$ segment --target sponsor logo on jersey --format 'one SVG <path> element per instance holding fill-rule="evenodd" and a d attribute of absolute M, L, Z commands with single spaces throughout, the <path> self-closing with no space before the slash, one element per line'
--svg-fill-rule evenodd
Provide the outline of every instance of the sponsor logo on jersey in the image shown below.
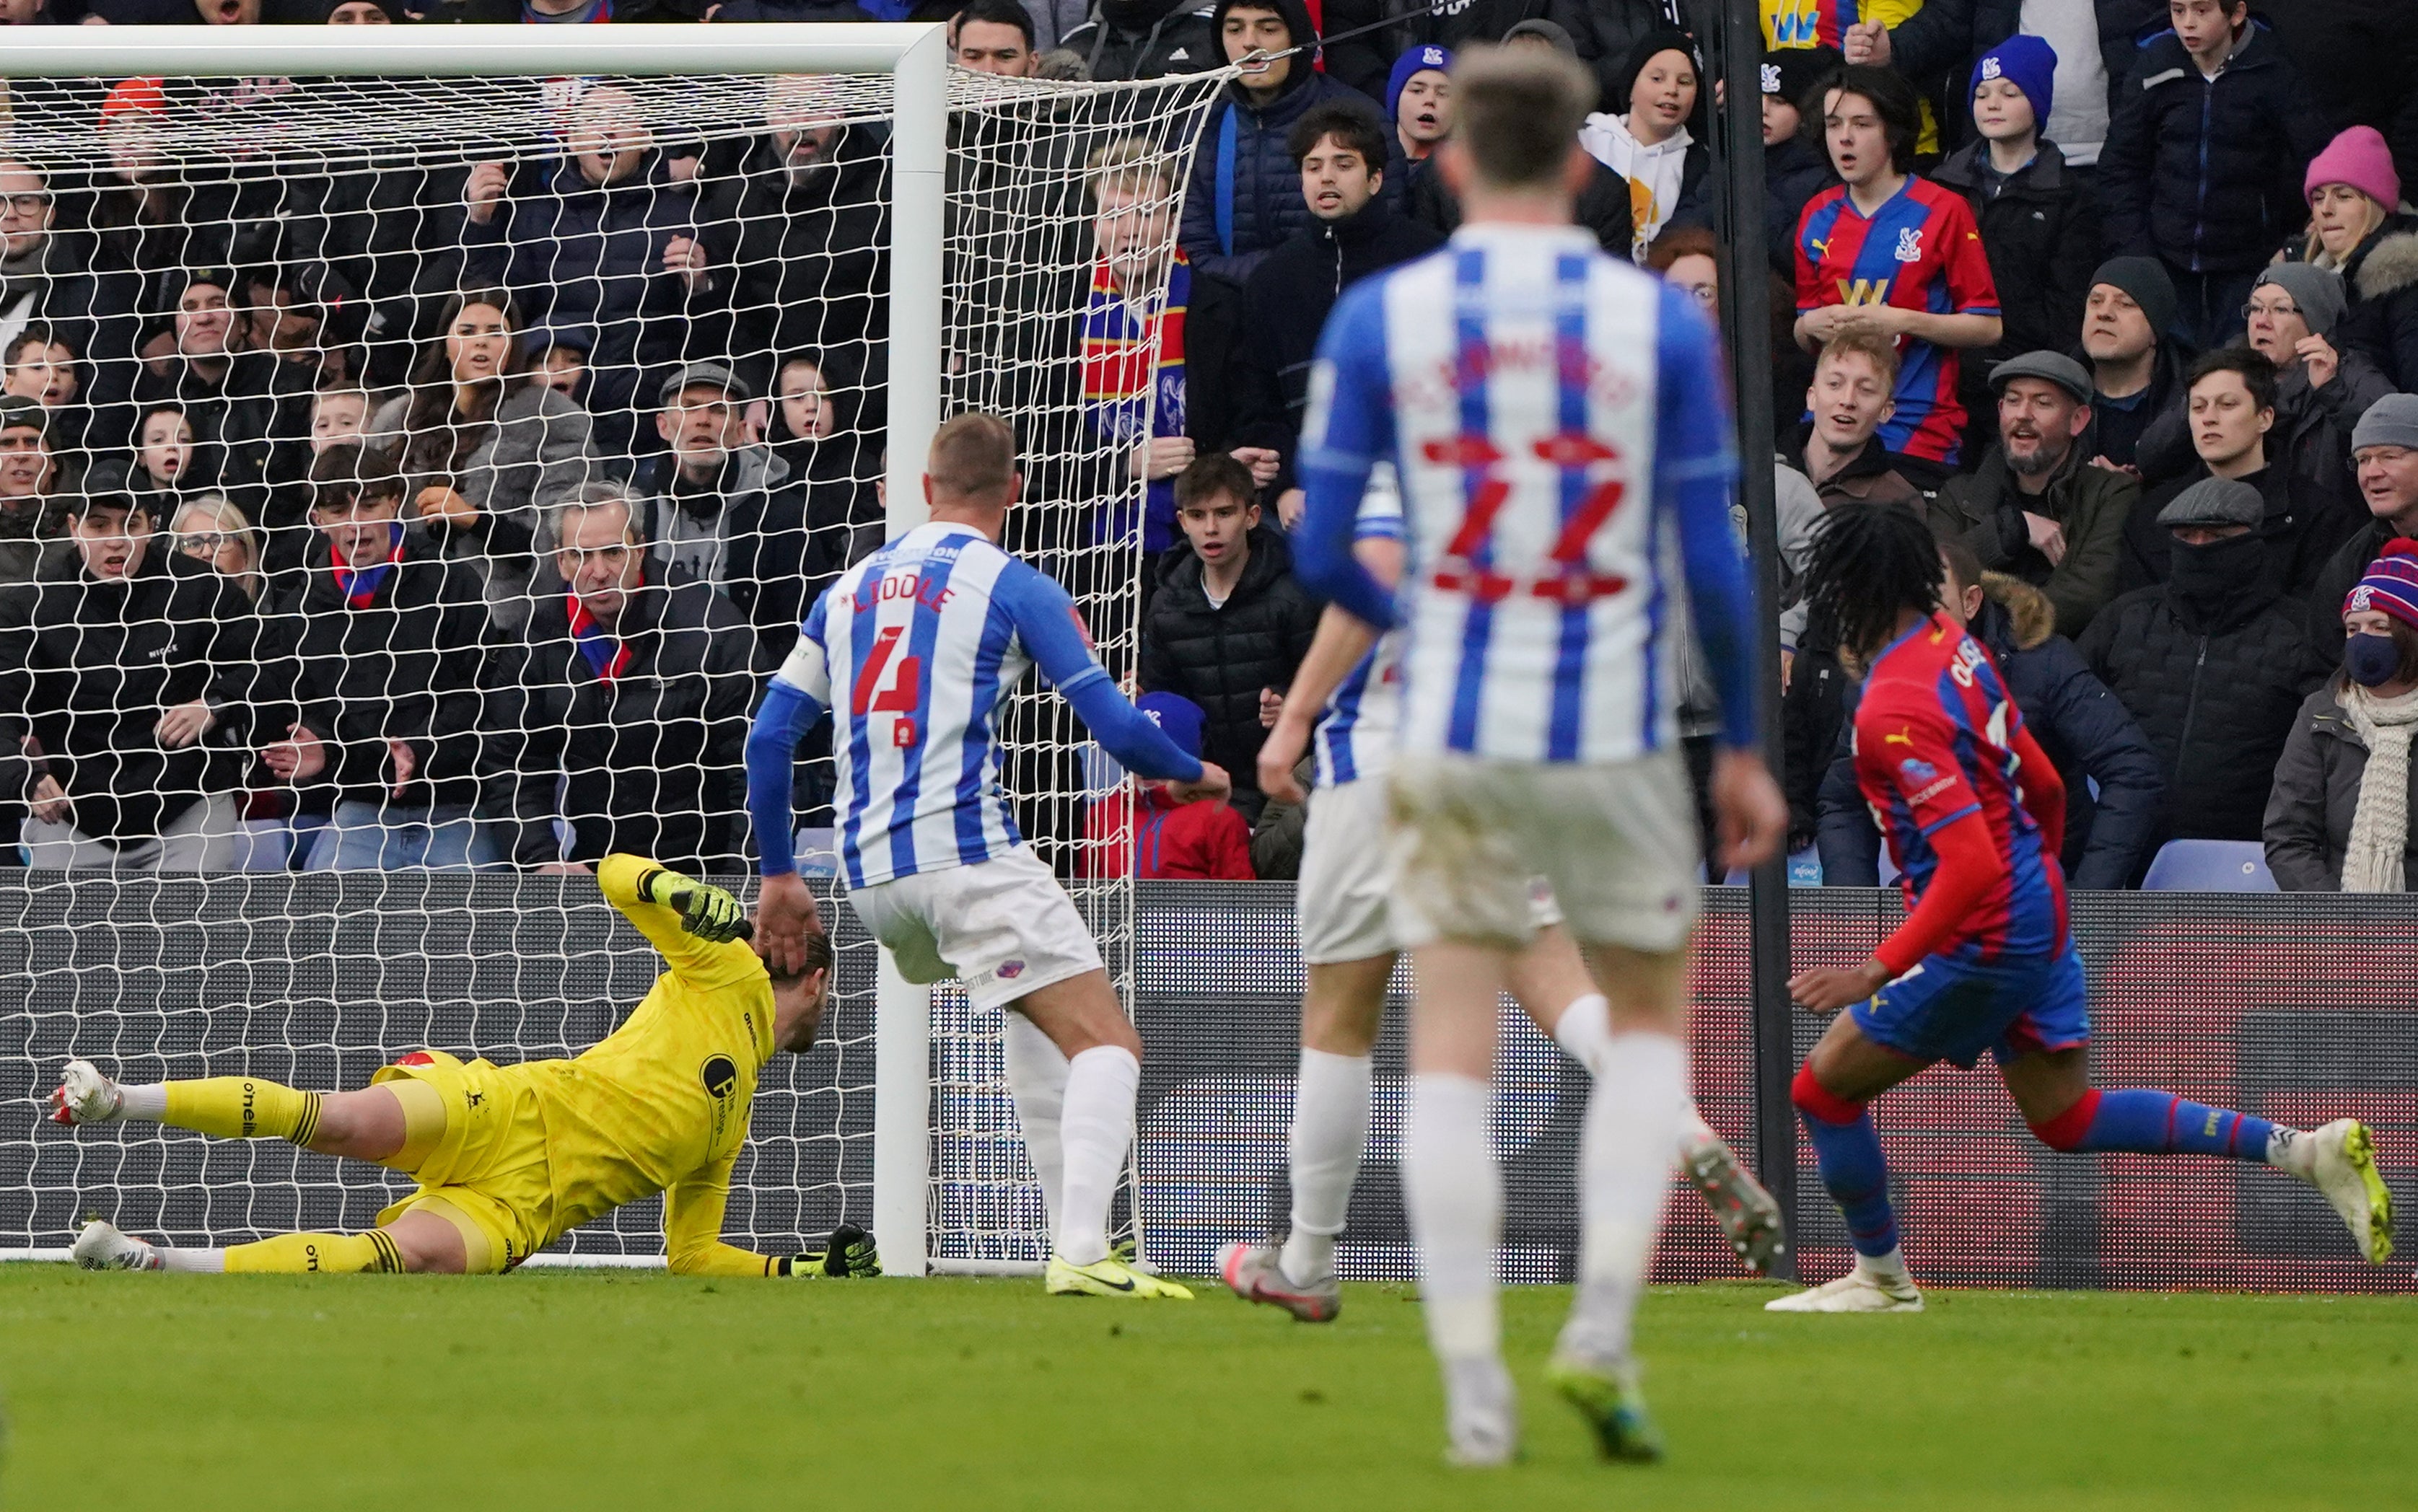
<path fill-rule="evenodd" d="M 1908 800 L 1909 804 L 1918 806 L 1939 795 L 1953 786 L 1954 779 L 1951 777 L 1942 777 L 1912 794 Z"/>
<path fill-rule="evenodd" d="M 1929 763 L 1909 756 L 1899 763 L 1900 770 L 1909 780 L 1920 783 L 1929 782 L 1938 775 L 1937 769 Z"/>
<path fill-rule="evenodd" d="M 738 1079 L 738 1070 L 732 1059 L 726 1054 L 716 1053 L 708 1057 L 699 1068 L 700 1083 L 708 1093 L 718 1101 L 728 1098 L 735 1090 Z"/>

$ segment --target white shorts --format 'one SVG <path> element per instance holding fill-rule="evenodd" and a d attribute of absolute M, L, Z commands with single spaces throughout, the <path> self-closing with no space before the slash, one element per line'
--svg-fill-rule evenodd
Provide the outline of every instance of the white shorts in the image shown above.
<path fill-rule="evenodd" d="M 1046 986 L 1104 967 L 1097 948 L 1081 916 L 1051 871 L 1029 848 L 1021 846 L 990 861 L 910 876 L 849 892 L 849 903 L 869 931 L 891 954 L 907 980 L 921 985 L 956 978 L 976 1008 L 1002 1008 Z"/>
<path fill-rule="evenodd" d="M 1678 753 L 1666 752 L 1629 762 L 1583 765 L 1500 761 L 1448 755 L 1397 756 L 1389 782 L 1397 867 L 1393 896 L 1393 926 L 1405 948 L 1446 939 L 1522 948 L 1536 935 L 1532 879 L 1541 875 L 1578 939 L 1655 953 L 1676 950 L 1687 941 L 1698 910 L 1698 837 L 1689 779 Z"/>
<path fill-rule="evenodd" d="M 1397 851 L 1389 837 L 1389 797 L 1385 779 L 1373 776 L 1313 790 L 1309 797 L 1296 900 L 1299 950 L 1305 965 L 1328 965 L 1375 958 L 1408 947 L 1397 936 L 1392 912 Z M 1530 878 L 1529 915 L 1532 933 L 1563 922 L 1550 884 L 1540 877 Z"/>

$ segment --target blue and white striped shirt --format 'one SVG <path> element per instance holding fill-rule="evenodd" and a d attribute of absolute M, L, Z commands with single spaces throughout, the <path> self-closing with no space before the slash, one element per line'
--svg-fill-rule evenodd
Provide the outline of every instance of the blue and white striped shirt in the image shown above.
<path fill-rule="evenodd" d="M 1366 481 L 1378 460 L 1393 461 L 1400 478 L 1410 561 L 1399 599 L 1406 635 L 1400 749 L 1540 762 L 1618 762 L 1676 743 L 1675 598 L 1685 587 L 1722 699 L 1727 741 L 1752 743 L 1751 599 L 1726 506 L 1737 466 L 1716 334 L 1688 297 L 1601 252 L 1577 228 L 1480 223 L 1462 226 L 1444 251 L 1362 281 L 1339 299 L 1323 335 L 1302 445 L 1308 505 L 1295 564 L 1305 584 L 1373 625 L 1396 621 L 1396 601 L 1350 557 Z"/>

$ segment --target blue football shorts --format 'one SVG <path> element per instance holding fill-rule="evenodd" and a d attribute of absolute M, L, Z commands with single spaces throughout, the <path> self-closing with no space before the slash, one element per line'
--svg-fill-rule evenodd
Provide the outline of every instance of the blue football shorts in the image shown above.
<path fill-rule="evenodd" d="M 1870 999 L 1848 1009 L 1860 1031 L 1877 1044 L 1921 1061 L 1947 1061 L 1970 1068 L 1986 1048 L 2003 1064 L 2028 1053 L 2058 1051 L 2087 1045 L 2089 1033 L 2087 977 L 2077 953 L 2070 943 L 2060 954 L 1981 964 L 1931 955 Z"/>

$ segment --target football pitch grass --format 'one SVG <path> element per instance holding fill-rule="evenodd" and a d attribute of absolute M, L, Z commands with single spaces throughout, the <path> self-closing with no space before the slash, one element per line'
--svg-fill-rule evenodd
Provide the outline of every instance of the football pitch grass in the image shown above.
<path fill-rule="evenodd" d="M 1657 1289 L 1645 1302 L 1641 1344 L 1672 1458 L 1660 1467 L 1604 1466 L 1540 1374 L 1568 1290 L 1508 1290 L 1505 1329 L 1528 1428 L 1524 1463 L 1487 1474 L 1442 1466 L 1439 1397 L 1410 1288 L 1354 1286 L 1335 1325 L 1304 1327 L 1205 1285 L 1190 1306 L 1046 1297 L 1037 1281 L 716 1282 L 651 1273 L 538 1271 L 497 1278 L 97 1275 L 24 1263 L 0 1267 L 0 1338 L 9 1436 L 0 1500 L 20 1507 L 314 1508 L 331 1506 L 1225 1509 L 1742 1508 L 2367 1509 L 2410 1504 L 2418 1479 L 2418 1299 L 1933 1291 L 1921 1317 L 1775 1317 L 1758 1306 L 1779 1289 L 1743 1284 Z"/>

